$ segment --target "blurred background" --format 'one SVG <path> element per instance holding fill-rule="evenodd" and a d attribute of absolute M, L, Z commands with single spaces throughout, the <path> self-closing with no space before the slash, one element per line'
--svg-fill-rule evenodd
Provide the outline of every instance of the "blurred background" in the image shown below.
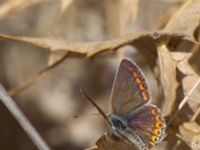
<path fill-rule="evenodd" d="M 115 73 L 120 61 L 124 57 L 129 57 L 139 65 L 148 79 L 153 98 L 153 103 L 157 103 L 157 99 L 162 98 L 162 93 L 159 92 L 157 83 L 148 66 L 145 57 L 135 48 L 127 45 L 116 52 L 109 52 L 101 54 L 90 59 L 83 57 L 70 56 L 64 61 L 53 69 L 48 72 L 45 76 L 24 90 L 13 95 L 13 98 L 22 111 L 23 111 L 41 135 L 53 150 L 79 150 L 89 147 L 94 144 L 99 137 L 105 132 L 106 128 L 105 121 L 100 117 L 90 115 L 96 113 L 96 109 L 87 102 L 81 95 L 79 91 L 80 88 L 84 89 L 87 93 L 106 113 L 109 112 L 110 96 L 113 81 Z M 134 34 L 144 31 L 153 31 L 162 29 L 175 11 L 180 8 L 186 0 L 93 0 L 0 0 L 0 33 L 12 35 L 34 37 L 48 37 L 61 38 L 67 41 L 80 42 L 89 42 L 110 40 L 130 33 Z M 25 43 L 2 39 L 0 41 L 0 81 L 8 91 L 24 83 L 50 64 L 54 62 L 63 55 L 63 51 L 57 51 L 50 55 L 48 50 Z M 36 150 L 36 147 L 2 103 L 0 103 L 0 149 L 5 150 Z M 71 117 L 76 115 L 81 116 L 75 119 Z"/>

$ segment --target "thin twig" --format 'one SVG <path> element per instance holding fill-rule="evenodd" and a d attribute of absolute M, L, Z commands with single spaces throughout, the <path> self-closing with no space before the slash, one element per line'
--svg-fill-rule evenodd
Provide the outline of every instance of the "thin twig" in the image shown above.
<path fill-rule="evenodd" d="M 200 78 L 194 85 L 188 93 L 181 102 L 178 107 L 178 108 L 174 114 L 168 122 L 167 125 L 169 125 L 176 116 L 178 113 L 183 107 L 187 102 L 193 93 L 199 85 L 200 83 Z"/>
<path fill-rule="evenodd" d="M 192 122 L 195 121 L 200 112 L 200 105 L 197 110 L 194 114 L 190 121 Z"/>
<path fill-rule="evenodd" d="M 33 126 L 20 109 L 16 104 L 14 101 L 8 94 L 1 84 L 0 85 L 0 99 L 10 112 L 21 126 L 27 134 L 37 147 L 40 150 L 50 150 L 50 148 L 48 146 L 36 130 Z"/>
<path fill-rule="evenodd" d="M 9 90 L 8 92 L 10 96 L 12 96 L 24 90 L 32 85 L 37 81 L 43 77 L 51 70 L 60 64 L 67 58 L 68 54 L 67 52 L 63 57 L 49 66 L 40 71 L 39 73 L 34 76 L 30 79 L 26 81 L 26 82 L 21 85 L 18 86 L 14 88 Z"/>

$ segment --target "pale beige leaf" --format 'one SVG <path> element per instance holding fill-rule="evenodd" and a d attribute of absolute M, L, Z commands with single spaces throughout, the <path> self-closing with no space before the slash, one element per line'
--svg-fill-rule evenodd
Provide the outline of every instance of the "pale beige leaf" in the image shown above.
<path fill-rule="evenodd" d="M 177 52 L 171 52 L 172 57 L 177 61 L 180 61 L 186 58 L 186 56 L 187 58 L 189 54 L 187 53 L 189 52 L 181 52 L 183 51 L 179 52 L 175 51 Z"/>
<path fill-rule="evenodd" d="M 123 36 L 119 38 L 113 40 L 102 42 L 89 42 L 85 43 L 77 42 L 68 42 L 63 39 L 51 38 L 30 37 L 11 36 L 11 35 L 0 34 L 0 38 L 24 42 L 38 46 L 44 48 L 48 49 L 51 51 L 55 51 L 62 50 L 77 53 L 81 54 L 85 54 L 89 57 L 102 52 L 109 50 L 114 50 L 122 46 L 132 42 L 137 39 L 141 37 L 141 38 L 145 36 L 154 36 L 152 35 L 147 33 L 146 35 L 141 33 L 138 33 L 138 35 L 129 35 Z"/>
<path fill-rule="evenodd" d="M 178 68 L 183 74 L 187 75 L 191 75 L 195 73 L 193 69 L 191 67 L 188 62 L 188 60 L 193 54 L 192 53 L 188 53 L 187 56 L 185 56 L 183 60 L 179 62 L 177 68 L 178 66 Z"/>
<path fill-rule="evenodd" d="M 181 136 L 181 139 L 193 150 L 199 150 L 200 148 L 200 127 L 197 123 L 193 122 L 189 122 L 185 123 L 179 127 L 180 132 Z"/>
<path fill-rule="evenodd" d="M 150 33 L 141 32 L 136 34 L 131 34 L 117 38 L 115 39 L 102 42 L 69 42 L 65 40 L 60 38 L 56 38 L 28 37 L 12 36 L 10 35 L 0 34 L 0 38 L 5 39 L 23 42 L 31 44 L 47 49 L 51 51 L 66 51 L 81 55 L 86 55 L 87 57 L 91 57 L 100 53 L 108 51 L 113 51 L 118 49 L 126 45 L 131 45 L 135 47 L 144 54 L 151 68 L 154 67 L 156 59 L 156 43 L 159 41 L 165 42 L 170 38 L 184 39 L 184 36 L 177 34 L 168 35 L 168 34 L 160 32 Z"/>
<path fill-rule="evenodd" d="M 158 56 L 158 60 L 159 72 L 160 78 L 164 93 L 164 99 L 165 102 L 164 107 L 164 114 L 165 116 L 169 116 L 172 113 L 174 104 L 175 104 L 176 96 L 176 90 L 178 86 L 178 83 L 176 79 L 176 69 L 177 63 L 173 58 L 171 54 L 167 48 L 166 45 L 162 44 L 163 45 L 158 46 L 158 51 L 157 49 Z"/>
<path fill-rule="evenodd" d="M 199 50 L 198 46 L 194 46 L 192 51 L 190 52 L 189 52 L 187 56 L 178 63 L 177 67 L 180 72 L 186 76 L 182 79 L 182 83 L 183 91 L 184 95 L 186 96 L 190 90 L 199 79 L 200 77 L 198 73 L 199 71 L 200 73 L 200 68 L 193 65 L 195 64 L 199 64 L 200 53 L 197 51 L 196 53 L 192 52 L 197 50 L 195 49 L 196 47 L 198 51 Z M 199 101 L 200 93 L 200 87 L 198 87 L 194 92 L 188 101 L 188 104 L 190 108 L 194 112 L 195 112 L 200 104 L 200 99 Z M 187 116 L 187 112 L 185 112 L 186 114 Z"/>
<path fill-rule="evenodd" d="M 179 11 L 175 13 L 175 14 L 170 20 L 164 30 L 165 32 L 170 33 L 182 33 L 187 35 L 191 37 L 193 37 L 194 30 L 198 27 L 200 18 L 200 0 L 188 0 L 180 9 Z"/>

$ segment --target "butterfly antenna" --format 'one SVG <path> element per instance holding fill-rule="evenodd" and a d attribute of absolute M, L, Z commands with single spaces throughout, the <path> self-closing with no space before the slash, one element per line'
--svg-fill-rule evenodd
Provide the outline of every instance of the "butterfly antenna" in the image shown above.
<path fill-rule="evenodd" d="M 106 121 L 111 127 L 112 125 L 110 121 L 104 112 L 92 99 L 81 89 L 80 90 L 81 94 L 95 107 L 101 115 Z"/>
<path fill-rule="evenodd" d="M 100 116 L 100 114 L 90 114 L 88 115 L 79 115 L 81 116 L 77 115 L 71 116 L 71 119 L 75 119 L 81 117 L 96 116 Z"/>
<path fill-rule="evenodd" d="M 197 88 L 200 84 L 200 79 L 198 79 L 198 80 L 191 89 L 181 102 L 178 107 L 178 108 L 174 114 L 168 122 L 167 125 L 168 126 L 176 116 L 178 113 L 183 107 L 189 99 L 193 93 Z"/>

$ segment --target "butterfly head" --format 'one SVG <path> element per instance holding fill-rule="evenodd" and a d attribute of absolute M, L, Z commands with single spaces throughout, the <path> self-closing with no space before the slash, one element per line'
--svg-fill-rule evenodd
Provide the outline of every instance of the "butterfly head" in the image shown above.
<path fill-rule="evenodd" d="M 110 120 L 111 123 L 113 127 L 118 129 L 121 130 L 125 130 L 127 127 L 128 126 L 126 121 L 124 120 L 120 117 L 112 113 L 111 113 L 107 115 L 109 120 Z"/>

